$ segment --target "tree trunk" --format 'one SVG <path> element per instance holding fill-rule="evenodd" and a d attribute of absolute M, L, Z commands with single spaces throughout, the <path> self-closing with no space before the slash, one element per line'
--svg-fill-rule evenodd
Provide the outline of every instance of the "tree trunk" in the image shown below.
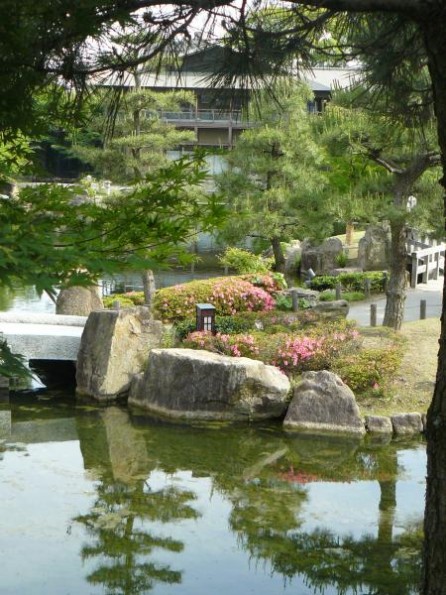
<path fill-rule="evenodd" d="M 421 591 L 424 595 L 446 595 L 446 589 L 446 313 L 445 309 L 446 299 L 446 291 L 444 287 L 437 373 L 433 399 L 428 410 L 426 431 L 427 443 L 427 468 L 424 531 L 425 536 L 423 558 L 423 571 Z M 428 61 L 434 92 L 435 111 L 437 116 L 439 141 L 443 168 L 442 186 L 446 191 L 446 37 L 444 33 L 444 24 L 446 16 L 446 7 L 443 2 L 442 13 L 433 18 L 427 17 L 422 26 L 428 55 Z M 446 211 L 446 192 L 444 197 Z"/>
<path fill-rule="evenodd" d="M 155 283 L 154 275 L 152 270 L 147 270 L 142 273 L 143 288 L 144 292 L 144 297 L 145 305 L 150 308 L 152 307 L 152 303 L 156 288 Z"/>
<path fill-rule="evenodd" d="M 276 237 L 271 239 L 271 244 L 275 261 L 275 267 L 275 271 L 284 273 L 285 269 L 285 259 L 281 245 L 280 239 Z"/>
<path fill-rule="evenodd" d="M 386 304 L 383 325 L 390 327 L 396 330 L 400 330 L 404 315 L 404 306 L 406 298 L 406 264 L 405 225 L 401 220 L 390 222 L 391 234 L 391 247 L 390 276 L 386 292 Z"/>

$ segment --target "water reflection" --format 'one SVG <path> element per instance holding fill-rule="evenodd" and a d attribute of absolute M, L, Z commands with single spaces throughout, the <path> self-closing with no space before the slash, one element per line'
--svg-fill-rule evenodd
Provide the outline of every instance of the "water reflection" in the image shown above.
<path fill-rule="evenodd" d="M 67 521 L 79 531 L 76 543 L 86 583 L 76 593 L 175 593 L 188 594 L 238 592 L 277 593 L 377 593 L 390 595 L 415 593 L 418 579 L 421 537 L 419 525 L 423 507 L 424 446 L 421 442 L 395 443 L 288 434 L 273 426 L 175 426 L 133 415 L 118 407 L 100 408 L 57 400 L 53 402 L 11 404 L 13 425 L 24 442 L 32 437 L 32 427 L 40 437 L 44 425 L 55 439 L 77 436 L 84 468 L 92 493 L 84 505 L 72 511 Z M 12 457 L 13 442 L 6 441 L 1 449 Z M 9 459 L 0 457 L 0 472 Z M 24 592 L 18 587 L 9 593 Z"/>

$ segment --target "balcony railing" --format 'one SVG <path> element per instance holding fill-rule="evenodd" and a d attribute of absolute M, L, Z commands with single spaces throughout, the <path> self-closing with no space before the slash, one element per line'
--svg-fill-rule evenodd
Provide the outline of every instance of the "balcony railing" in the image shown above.
<path fill-rule="evenodd" d="M 222 111 L 214 109 L 207 110 L 193 110 L 177 112 L 165 111 L 160 111 L 159 114 L 162 119 L 171 122 L 185 121 L 193 123 L 202 122 L 210 123 L 233 124 L 248 125 L 253 123 L 254 121 L 245 116 L 241 111 Z"/>

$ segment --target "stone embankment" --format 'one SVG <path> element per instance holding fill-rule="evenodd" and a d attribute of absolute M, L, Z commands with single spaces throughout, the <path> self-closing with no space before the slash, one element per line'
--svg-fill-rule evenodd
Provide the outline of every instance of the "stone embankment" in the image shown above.
<path fill-rule="evenodd" d="M 250 421 L 283 418 L 286 431 L 324 432 L 363 435 L 367 432 L 391 435 L 412 435 L 423 431 L 426 420 L 418 413 L 401 414 L 388 417 L 368 415 L 363 419 L 353 392 L 339 377 L 330 371 L 307 372 L 302 375 L 302 381 L 292 388 L 287 377 L 276 368 L 248 358 L 234 358 L 200 350 L 172 348 L 161 348 L 163 325 L 152 319 L 147 308 L 96 311 L 90 314 L 82 336 L 77 365 L 77 392 L 101 402 L 112 402 L 126 397 L 130 406 L 172 419 Z"/>

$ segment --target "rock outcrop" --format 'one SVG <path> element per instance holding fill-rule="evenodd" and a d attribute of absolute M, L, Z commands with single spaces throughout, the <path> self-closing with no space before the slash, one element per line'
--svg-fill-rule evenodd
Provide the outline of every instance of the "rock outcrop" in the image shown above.
<path fill-rule="evenodd" d="M 391 421 L 393 428 L 394 433 L 397 435 L 410 435 L 417 434 L 423 431 L 423 423 L 421 414 L 416 412 L 411 413 L 406 413 L 398 414 L 391 416 Z"/>
<path fill-rule="evenodd" d="M 285 413 L 290 386 L 288 378 L 276 368 L 248 358 L 234 358 L 220 355 L 203 350 L 181 349 L 155 349 L 151 351 L 146 372 L 135 379 L 132 385 L 128 404 L 136 405 L 154 413 L 160 414 L 173 418 L 219 420 L 254 420 L 280 417 Z"/>
<path fill-rule="evenodd" d="M 350 388 L 334 373 L 325 370 L 316 372 L 307 372 L 303 374 L 302 382 L 295 388 L 293 397 L 284 420 L 284 428 L 294 430 L 306 430 L 316 432 L 340 432 L 364 435 L 365 429 L 354 395 Z"/>
<path fill-rule="evenodd" d="M 358 248 L 358 258 L 359 266 L 365 271 L 386 269 L 389 265 L 391 253 L 391 247 L 390 228 L 388 224 L 369 226 L 364 235 L 359 241 Z"/>
<path fill-rule="evenodd" d="M 344 252 L 344 248 L 340 239 L 334 237 L 326 239 L 320 246 L 313 246 L 310 241 L 306 240 L 302 243 L 301 268 L 301 271 L 306 271 L 311 268 L 315 273 L 320 275 L 330 273 L 330 271 L 337 267 L 338 256 Z"/>
<path fill-rule="evenodd" d="M 144 369 L 150 350 L 161 345 L 163 326 L 161 322 L 153 320 L 147 308 L 140 307 L 121 310 L 106 310 L 93 312 L 89 315 L 82 335 L 77 362 L 76 381 L 78 393 L 102 401 L 112 401 L 128 393 L 133 376 Z"/>
<path fill-rule="evenodd" d="M 62 289 L 58 295 L 56 305 L 56 314 L 84 316 L 88 316 L 92 311 L 101 310 L 104 308 L 99 288 L 96 286 L 83 287 L 79 286 L 75 286 L 64 289 Z"/>

